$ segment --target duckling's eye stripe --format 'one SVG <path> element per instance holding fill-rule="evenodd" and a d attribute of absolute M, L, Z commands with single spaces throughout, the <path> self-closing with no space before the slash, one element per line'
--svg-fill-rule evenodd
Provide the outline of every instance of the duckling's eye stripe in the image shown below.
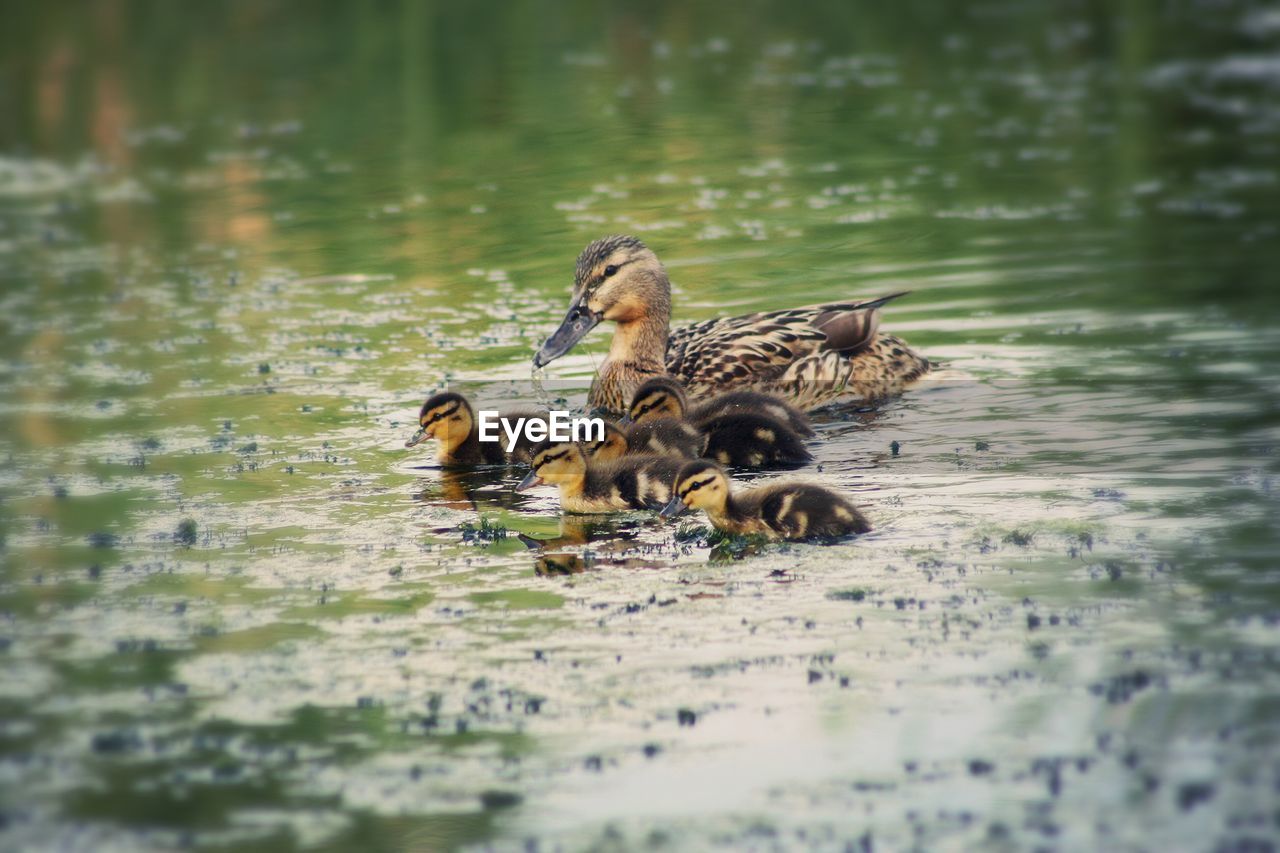
<path fill-rule="evenodd" d="M 569 451 L 566 450 L 556 454 L 544 457 L 533 466 L 535 471 L 547 464 L 558 459 L 562 458 L 567 455 Z"/>
<path fill-rule="evenodd" d="M 708 479 L 698 482 L 692 484 L 686 489 L 680 493 L 681 498 L 685 497 L 689 494 L 702 488 L 714 482 L 714 478 L 708 478 Z"/>
<path fill-rule="evenodd" d="M 421 422 L 423 426 L 429 425 L 437 421 L 450 416 L 457 412 L 460 405 L 455 403 L 451 408 L 441 411 L 437 411 L 431 415 L 431 417 Z"/>

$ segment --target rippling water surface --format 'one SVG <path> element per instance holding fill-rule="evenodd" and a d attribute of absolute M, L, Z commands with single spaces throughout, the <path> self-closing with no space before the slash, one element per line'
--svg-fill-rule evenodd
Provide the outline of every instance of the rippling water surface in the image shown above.
<path fill-rule="evenodd" d="M 0 847 L 429 849 L 473 844 L 590 846 L 1244 849 L 1280 835 L 1280 588 L 1276 488 L 1280 162 L 1280 15 L 1264 4 L 937 4 L 753 6 L 733 14 L 689 4 L 509 5 L 482 15 L 456 4 L 101 4 L 86 8 L 10 4 L 0 49 L 0 591 Z M 642 514 L 562 519 L 551 492 L 511 493 L 522 471 L 440 472 L 427 449 L 403 449 L 424 394 L 451 381 L 501 399 L 528 387 L 530 354 L 564 311 L 576 252 L 593 237 L 635 232 L 668 263 L 679 321 L 909 289 L 882 324 L 943 365 L 928 382 L 888 404 L 821 413 L 811 477 L 854 494 L 877 529 L 848 544 L 710 548 L 696 518 L 674 526 Z M 608 343 L 602 330 L 548 372 L 576 403 Z"/>

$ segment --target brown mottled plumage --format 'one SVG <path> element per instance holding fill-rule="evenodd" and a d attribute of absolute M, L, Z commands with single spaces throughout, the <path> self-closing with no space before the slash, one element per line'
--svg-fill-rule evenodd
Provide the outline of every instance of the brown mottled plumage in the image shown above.
<path fill-rule="evenodd" d="M 526 438 L 522 429 L 512 453 L 506 453 L 506 435 L 499 427 L 500 441 L 479 441 L 479 430 L 473 407 L 463 395 L 452 392 L 442 392 L 427 399 L 420 411 L 420 428 L 404 445 L 409 448 L 427 439 L 436 439 L 439 443 L 437 459 L 443 465 L 503 464 L 507 462 L 526 462 L 530 459 L 533 443 Z M 548 412 L 529 409 L 499 412 L 499 419 L 505 421 L 528 419 L 548 421 Z"/>
<path fill-rule="evenodd" d="M 531 462 L 531 471 L 515 489 L 520 491 L 545 483 L 559 486 L 561 507 L 569 512 L 594 513 L 638 509 L 658 509 L 669 500 L 675 475 L 687 460 L 677 457 L 642 454 L 600 463 L 592 463 L 578 443 L 545 441 L 536 446 Z"/>
<path fill-rule="evenodd" d="M 724 470 L 712 462 L 697 461 L 686 464 L 676 477 L 674 495 L 662 513 L 663 517 L 674 516 L 687 508 L 702 509 L 717 530 L 735 534 L 763 535 L 773 539 L 827 539 L 868 532 L 871 528 L 864 516 L 844 498 L 825 487 L 803 482 L 780 482 L 734 493 Z"/>
<path fill-rule="evenodd" d="M 910 350 L 901 340 L 878 332 L 879 307 L 902 293 L 865 301 L 850 301 L 710 320 L 670 331 L 670 281 L 656 255 L 634 236 L 611 236 L 588 244 L 577 260 L 572 304 L 559 329 L 548 338 L 533 360 L 539 368 L 565 353 L 603 319 L 617 323 L 610 350 L 590 391 L 590 405 L 620 413 L 640 383 L 653 376 L 672 375 L 684 382 L 694 399 L 729 390 L 754 390 L 776 395 L 807 411 L 845 396 L 873 400 L 894 393 L 929 370 L 928 360 Z"/>
<path fill-rule="evenodd" d="M 759 411 L 735 411 L 717 406 L 715 399 L 703 414 L 710 416 L 695 426 L 688 423 L 688 399 L 679 382 L 669 377 L 657 377 L 644 382 L 637 390 L 628 408 L 627 417 L 635 421 L 632 431 L 653 423 L 676 422 L 684 424 L 707 437 L 699 455 L 712 459 L 726 465 L 755 468 L 798 465 L 810 461 L 812 457 L 801 437 L 786 422 Z"/>

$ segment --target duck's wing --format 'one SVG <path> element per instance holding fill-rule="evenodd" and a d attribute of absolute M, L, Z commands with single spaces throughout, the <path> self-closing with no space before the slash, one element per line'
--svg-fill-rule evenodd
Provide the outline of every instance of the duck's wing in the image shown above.
<path fill-rule="evenodd" d="M 690 388 L 758 384 L 781 378 L 797 362 L 823 353 L 847 357 L 866 347 L 874 338 L 879 323 L 878 308 L 903 292 L 871 300 L 826 304 L 710 320 L 673 330 L 669 337 L 666 361 L 668 372 L 682 379 Z"/>

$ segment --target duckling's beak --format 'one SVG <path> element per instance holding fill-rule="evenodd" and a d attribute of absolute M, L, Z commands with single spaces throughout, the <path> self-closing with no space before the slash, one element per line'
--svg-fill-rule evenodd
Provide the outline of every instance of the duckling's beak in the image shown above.
<path fill-rule="evenodd" d="M 543 344 L 534 357 L 533 363 L 536 368 L 540 368 L 566 353 L 580 340 L 599 323 L 602 317 L 589 309 L 581 295 L 573 302 L 560 326 Z"/>
<path fill-rule="evenodd" d="M 412 447 L 422 442 L 428 437 L 426 428 L 424 427 L 417 430 L 405 443 L 406 448 Z"/>
<path fill-rule="evenodd" d="M 514 491 L 519 492 L 525 491 L 531 488 L 542 484 L 543 481 L 539 478 L 535 471 L 530 471 L 519 484 L 515 487 Z"/>
<path fill-rule="evenodd" d="M 633 420 L 629 413 L 625 413 L 617 420 L 617 425 L 621 427 L 625 427 L 632 424 Z"/>
<path fill-rule="evenodd" d="M 669 518 L 678 515 L 684 511 L 686 507 L 682 499 L 679 495 L 674 495 L 671 500 L 659 513 L 659 517 L 664 518 Z"/>

